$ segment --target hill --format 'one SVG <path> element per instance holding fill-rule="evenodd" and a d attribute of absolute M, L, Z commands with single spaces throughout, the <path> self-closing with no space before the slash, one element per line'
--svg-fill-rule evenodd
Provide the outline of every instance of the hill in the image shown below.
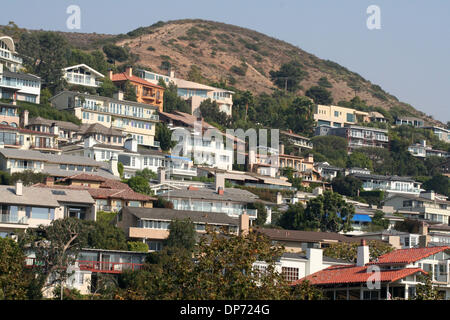
<path fill-rule="evenodd" d="M 359 75 L 334 62 L 327 60 L 323 60 L 293 45 L 252 30 L 222 23 L 202 20 L 175 20 L 177 21 L 160 22 L 148 27 L 139 28 L 128 33 L 128 38 L 119 39 L 116 44 L 127 47 L 133 53 L 139 55 L 138 64 L 160 73 L 168 72 L 162 68 L 162 61 L 168 61 L 176 72 L 177 77 L 188 78 L 192 66 L 197 66 L 202 76 L 207 79 L 214 82 L 226 79 L 228 83 L 242 90 L 249 90 L 255 93 L 271 92 L 274 87 L 269 74 L 270 70 L 278 70 L 282 64 L 294 60 L 298 60 L 308 74 L 300 85 L 304 88 L 299 90 L 298 94 L 304 94 L 307 89 L 317 84 L 320 78 L 325 77 L 333 85 L 330 89 L 335 104 L 343 100 L 350 100 L 357 94 L 367 105 L 378 106 L 388 110 L 394 108 L 406 115 L 416 116 L 433 123 L 439 123 L 422 112 L 415 109 L 410 105 L 399 101 L 396 97 L 386 92 L 379 86 L 363 78 Z M 245 70 L 245 76 L 233 71 L 237 67 Z"/>
<path fill-rule="evenodd" d="M 276 87 L 270 79 L 270 71 L 279 69 L 282 64 L 295 60 L 299 62 L 306 73 L 304 80 L 300 83 L 301 87 L 297 93 L 303 95 L 307 89 L 318 84 L 320 78 L 326 78 L 331 85 L 330 89 L 335 105 L 340 101 L 348 101 L 357 95 L 369 106 L 377 106 L 398 114 L 420 117 L 426 121 L 434 124 L 443 125 L 410 105 L 399 101 L 396 97 L 386 92 L 379 86 L 365 79 L 358 74 L 332 61 L 321 59 L 293 45 L 252 30 L 232 25 L 212 21 L 187 19 L 164 22 L 159 22 L 147 27 L 141 27 L 126 34 L 115 35 L 60 32 L 73 47 L 88 51 L 101 48 L 104 44 L 111 43 L 126 47 L 134 57 L 135 64 L 165 75 L 169 64 L 177 77 L 208 83 L 223 81 L 241 90 L 249 90 L 256 94 L 264 92 L 269 93 Z M 26 30 L 15 27 L 0 27 L 0 32 L 14 34 Z"/>

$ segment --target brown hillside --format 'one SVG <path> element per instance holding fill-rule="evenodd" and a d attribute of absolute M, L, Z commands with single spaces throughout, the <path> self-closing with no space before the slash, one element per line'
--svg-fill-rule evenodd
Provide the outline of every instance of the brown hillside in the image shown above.
<path fill-rule="evenodd" d="M 170 62 L 176 73 L 176 77 L 187 78 L 192 65 L 199 67 L 203 77 L 209 80 L 216 81 L 232 78 L 236 80 L 235 87 L 252 91 L 255 93 L 270 92 L 274 85 L 270 80 L 269 71 L 278 70 L 281 65 L 294 59 L 298 60 L 309 74 L 301 84 L 304 88 L 297 93 L 302 94 L 313 85 L 317 85 L 317 81 L 322 77 L 326 77 L 333 86 L 331 90 L 335 104 L 342 100 L 349 100 L 357 95 L 366 101 L 368 105 L 379 106 L 388 109 L 394 106 L 399 106 L 407 113 L 417 116 L 434 123 L 439 123 L 405 103 L 399 102 L 397 98 L 385 92 L 378 86 L 364 79 L 359 75 L 331 61 L 320 59 L 288 43 L 273 38 L 252 30 L 222 23 L 202 20 L 178 20 L 157 24 L 151 27 L 140 28 L 134 31 L 139 34 L 127 39 L 119 40 L 116 44 L 128 47 L 131 51 L 139 56 L 138 64 L 164 74 L 168 71 L 161 70 L 161 62 L 166 60 Z M 239 75 L 229 70 L 233 66 L 241 66 L 243 62 L 248 66 L 245 76 Z"/>

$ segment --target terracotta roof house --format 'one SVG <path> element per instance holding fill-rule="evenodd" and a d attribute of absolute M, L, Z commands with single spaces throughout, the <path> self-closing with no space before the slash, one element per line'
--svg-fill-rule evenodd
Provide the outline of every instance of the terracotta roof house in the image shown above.
<path fill-rule="evenodd" d="M 422 281 L 420 275 L 431 274 L 433 286 L 437 289 L 442 298 L 450 300 L 450 280 L 448 272 L 450 263 L 450 246 L 403 249 L 396 250 L 381 256 L 369 263 L 369 248 L 363 239 L 358 249 L 356 265 L 335 265 L 309 275 L 299 280 L 292 282 L 293 286 L 305 280 L 323 289 L 328 298 L 336 300 L 373 300 L 399 298 L 406 299 L 415 297 L 417 285 Z"/>
<path fill-rule="evenodd" d="M 165 89 L 164 87 L 154 84 L 134 75 L 131 67 L 127 67 L 125 72 L 114 74 L 110 70 L 108 76 L 115 85 L 119 87 L 123 91 L 125 91 L 125 84 L 128 82 L 136 88 L 136 94 L 137 102 L 142 103 L 154 105 L 158 107 L 159 111 L 163 111 L 163 97 Z"/>

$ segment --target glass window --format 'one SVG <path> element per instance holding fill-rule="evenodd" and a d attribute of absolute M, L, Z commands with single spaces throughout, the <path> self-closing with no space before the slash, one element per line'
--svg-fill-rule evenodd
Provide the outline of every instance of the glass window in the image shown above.
<path fill-rule="evenodd" d="M 54 217 L 54 209 L 49 208 L 37 207 L 32 207 L 31 210 L 31 218 L 36 219 L 53 219 Z"/>

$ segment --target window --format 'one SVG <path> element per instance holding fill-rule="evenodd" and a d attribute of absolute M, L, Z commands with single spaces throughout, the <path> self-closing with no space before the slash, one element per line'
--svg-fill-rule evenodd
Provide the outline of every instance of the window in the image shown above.
<path fill-rule="evenodd" d="M 147 242 L 149 249 L 149 250 L 154 251 L 160 251 L 162 248 L 162 244 L 161 242 L 153 241 L 149 241 Z"/>
<path fill-rule="evenodd" d="M 54 210 L 53 208 L 35 207 L 26 207 L 26 213 L 27 217 L 35 219 L 44 219 L 49 220 L 47 219 L 53 220 L 54 218 Z"/>
<path fill-rule="evenodd" d="M 298 268 L 288 267 L 282 267 L 282 275 L 283 277 L 287 282 L 291 282 L 299 279 L 299 270 Z"/>

